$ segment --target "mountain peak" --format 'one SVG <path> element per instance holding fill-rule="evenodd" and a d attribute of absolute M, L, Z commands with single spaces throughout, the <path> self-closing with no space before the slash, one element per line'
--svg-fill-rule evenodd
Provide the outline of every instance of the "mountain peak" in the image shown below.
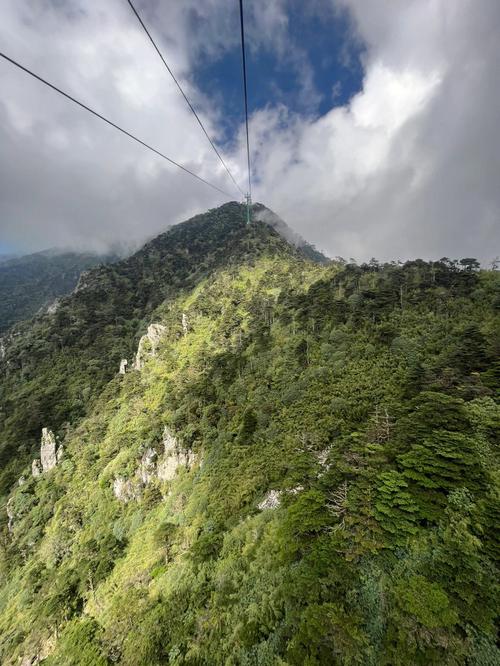
<path fill-rule="evenodd" d="M 204 262 L 209 256 L 211 265 L 216 257 L 217 263 L 222 264 L 246 255 L 272 251 L 289 251 L 296 252 L 303 258 L 325 265 L 329 260 L 289 227 L 278 215 L 261 203 L 257 203 L 252 206 L 252 222 L 248 226 L 246 204 L 235 201 L 230 201 L 170 227 L 163 233 L 150 240 L 133 256 L 142 261 L 148 256 L 159 256 L 173 251 L 188 257 L 191 263 L 195 261 Z"/>
<path fill-rule="evenodd" d="M 256 240 L 259 235 L 255 231 L 256 223 L 263 223 L 262 232 L 266 227 L 271 229 L 288 245 L 296 249 L 302 257 L 321 264 L 327 264 L 330 260 L 296 232 L 288 226 L 286 222 L 273 211 L 263 204 L 258 202 L 252 205 L 252 224 L 248 230 L 247 223 L 246 204 L 235 201 L 230 201 L 173 226 L 159 236 L 145 244 L 143 250 L 148 252 L 151 247 L 160 245 L 165 241 L 171 242 L 176 238 L 184 243 L 189 242 L 189 236 L 193 233 L 197 235 L 199 240 L 218 239 L 222 244 L 227 245 L 228 241 L 248 236 L 248 231 Z M 270 239 L 265 236 L 260 236 L 260 242 Z"/>

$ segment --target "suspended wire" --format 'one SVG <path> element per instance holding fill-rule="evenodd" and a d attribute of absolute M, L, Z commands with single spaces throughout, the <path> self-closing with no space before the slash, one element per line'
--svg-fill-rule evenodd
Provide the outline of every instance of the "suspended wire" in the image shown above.
<path fill-rule="evenodd" d="M 88 106 L 70 95 L 19 63 L 2 52 L 0 52 L 0 56 L 12 64 L 31 76 L 68 99 L 127 136 L 178 168 L 227 197 L 231 198 L 231 195 L 215 185 L 206 180 L 181 164 L 175 161 L 129 132 L 116 124 Z"/>
<path fill-rule="evenodd" d="M 249 134 L 248 115 L 248 100 L 247 85 L 246 62 L 245 48 L 244 27 L 243 0 L 239 0 L 240 17 L 241 37 L 242 61 L 244 92 L 244 104 L 245 116 L 246 132 L 247 154 L 248 182 L 248 196 L 251 202 L 251 177 L 250 154 Z"/>
<path fill-rule="evenodd" d="M 139 14 L 131 0 L 127 0 L 131 8 L 135 15 L 162 61 L 165 67 L 174 81 L 185 100 L 191 111 L 194 115 L 203 132 L 210 143 L 212 147 L 234 184 L 244 197 L 244 193 L 233 176 L 214 143 L 209 135 L 196 111 L 191 103 L 173 72 L 169 66 Z"/>

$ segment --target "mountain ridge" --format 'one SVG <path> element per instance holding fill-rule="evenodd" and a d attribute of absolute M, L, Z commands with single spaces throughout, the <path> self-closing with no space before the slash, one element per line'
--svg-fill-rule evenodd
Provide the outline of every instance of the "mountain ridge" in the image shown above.
<path fill-rule="evenodd" d="M 4 427 L 0 440 L 0 457 L 6 470 L 11 455 L 18 447 L 34 446 L 43 418 L 51 420 L 57 426 L 83 412 L 87 399 L 83 394 L 95 395 L 116 372 L 123 357 L 131 358 L 148 319 L 156 307 L 182 290 L 194 287 L 197 282 L 219 266 L 228 265 L 233 261 L 247 261 L 263 252 L 282 252 L 300 257 L 299 253 L 268 225 L 255 221 L 247 228 L 245 207 L 235 201 L 171 227 L 147 243 L 132 256 L 109 265 L 102 265 L 84 273 L 77 288 L 73 293 L 60 299 L 53 312 L 39 314 L 32 321 L 15 327 L 3 338 L 0 366 L 5 378 L 0 390 L 0 413 L 5 420 L 9 404 L 16 401 L 12 386 L 17 375 L 22 375 L 21 386 L 37 386 L 28 399 L 33 403 L 30 418 L 11 427 L 18 433 L 24 433 L 24 442 L 12 441 L 8 427 Z M 75 370 L 79 362 L 85 364 L 86 369 L 70 394 L 72 398 L 59 403 L 60 391 L 72 384 Z M 50 373 L 52 381 L 36 379 Z M 87 377 L 91 388 L 82 385 L 83 376 Z M 1 454 L 5 446 L 11 454 Z M 38 369 L 45 364 L 41 375 Z M 44 389 L 38 382 L 48 385 Z"/>
<path fill-rule="evenodd" d="M 14 328 L 0 370 L 0 408 L 4 506 L 0 515 L 0 660 L 6 664 L 161 666 L 215 664 L 300 666 L 304 665 L 493 664 L 498 661 L 494 624 L 498 597 L 497 568 L 499 393 L 498 272 L 480 270 L 475 263 L 410 261 L 403 264 L 324 265 L 307 260 L 268 225 L 257 220 L 246 226 L 244 207 L 231 203 L 169 230 L 123 263 L 93 270 L 56 311 Z"/>
<path fill-rule="evenodd" d="M 54 300 L 71 292 L 74 288 L 82 272 L 102 263 L 113 262 L 117 257 L 113 255 L 101 255 L 51 249 L 4 260 L 0 264 L 0 336 L 20 320 L 28 320 L 38 312 L 43 310 L 52 304 Z"/>

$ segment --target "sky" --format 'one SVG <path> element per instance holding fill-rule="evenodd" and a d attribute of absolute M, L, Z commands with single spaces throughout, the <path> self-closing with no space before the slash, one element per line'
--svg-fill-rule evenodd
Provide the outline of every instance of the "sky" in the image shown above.
<path fill-rule="evenodd" d="M 476 257 L 486 264 L 500 254 L 500 39 L 500 1 L 486 0 L 244 0 L 247 38 L 253 197 L 279 214 L 292 228 L 331 257 L 392 260 Z M 0 50 L 227 192 L 225 196 L 183 173 L 0 58 L 0 252 L 24 253 L 54 247 L 104 251 L 116 246 L 135 247 L 175 223 L 240 196 L 125 0 L 0 0 Z M 246 175 L 238 0 L 135 0 L 136 6 L 239 184 L 246 190 Z"/>

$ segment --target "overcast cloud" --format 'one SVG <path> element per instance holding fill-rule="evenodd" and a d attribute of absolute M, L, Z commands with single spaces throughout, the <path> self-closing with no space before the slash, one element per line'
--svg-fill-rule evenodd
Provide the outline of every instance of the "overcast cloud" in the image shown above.
<path fill-rule="evenodd" d="M 486 262 L 500 253 L 500 89 L 497 82 L 500 69 L 500 3 L 496 0 L 317 0 L 318 11 L 347 10 L 352 18 L 352 39 L 365 45 L 363 88 L 345 107 L 336 107 L 320 118 L 295 114 L 273 101 L 253 114 L 251 125 L 256 183 L 254 197 L 272 208 L 303 236 L 332 256 L 391 259 L 475 256 Z M 139 242 L 198 211 L 223 203 L 224 198 L 145 151 L 6 63 L 0 61 L 0 242 L 27 251 L 57 245 L 103 249 L 116 240 Z M 138 29 L 125 0 L 1 0 L 0 48 L 230 193 L 235 190 L 145 37 Z M 218 106 L 188 83 L 200 58 L 214 58 L 235 41 L 233 2 L 225 0 L 159 2 L 142 0 L 141 7 L 161 30 L 161 44 L 171 65 L 184 82 L 213 136 L 222 139 Z M 276 57 L 291 60 L 287 48 L 287 2 L 249 1 L 249 37 L 254 48 L 274 49 Z M 245 183 L 242 132 L 224 155 L 241 184 Z M 302 94 L 314 96 L 310 68 L 300 49 L 292 59 L 303 73 Z"/>

